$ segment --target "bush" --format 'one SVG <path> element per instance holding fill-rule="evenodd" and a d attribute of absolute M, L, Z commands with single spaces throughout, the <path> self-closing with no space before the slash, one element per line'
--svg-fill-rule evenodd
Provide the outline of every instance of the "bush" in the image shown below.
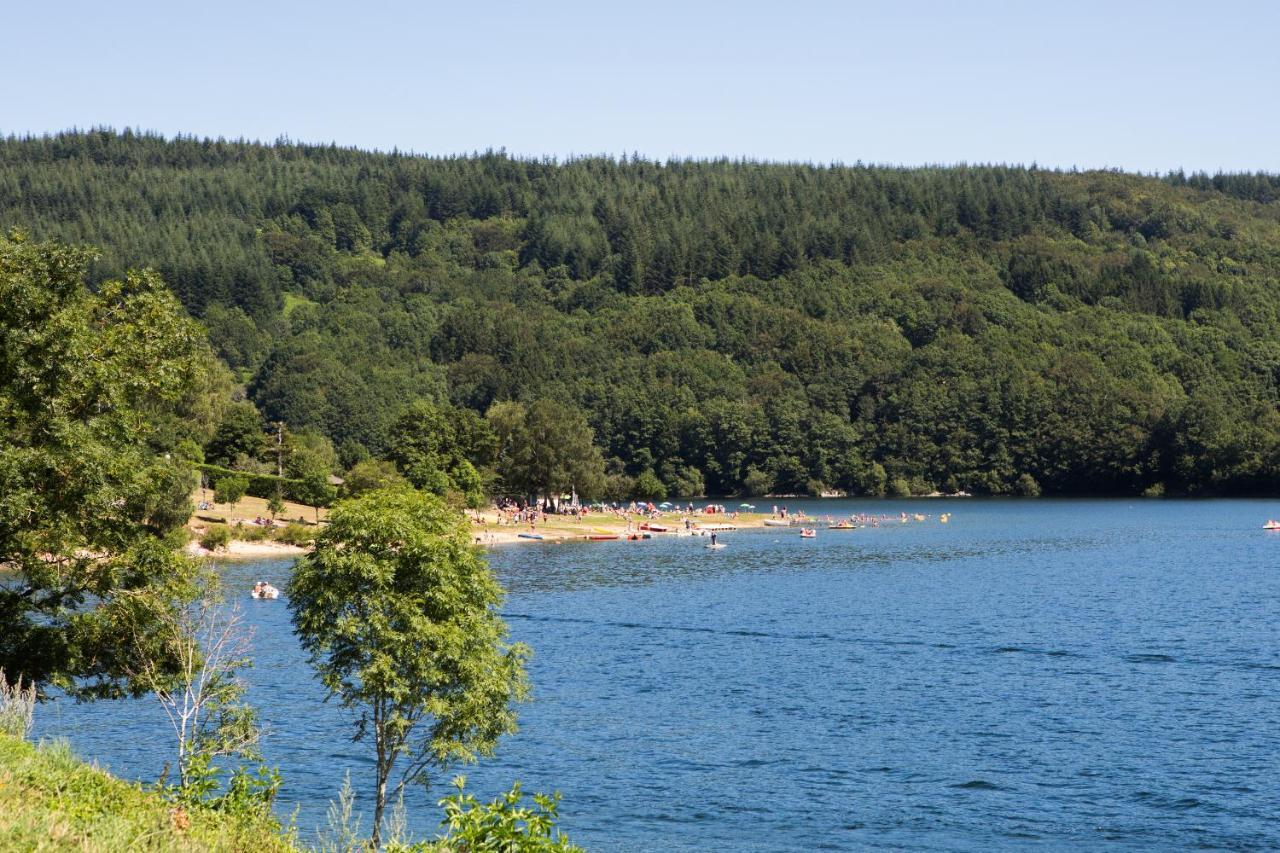
<path fill-rule="evenodd" d="M 555 827 L 560 796 L 533 794 L 532 803 L 527 803 L 519 782 L 515 783 L 510 791 L 487 803 L 482 803 L 465 791 L 465 777 L 458 777 L 453 782 L 459 792 L 440 801 L 446 813 L 447 836 L 434 841 L 411 844 L 395 841 L 387 846 L 388 853 L 441 853 L 447 851 L 539 851 L 543 853 L 581 853 L 582 849 L 576 846 Z"/>
<path fill-rule="evenodd" d="M 911 488 L 909 482 L 904 478 L 899 477 L 893 479 L 888 483 L 887 492 L 888 496 L 896 498 L 907 497 L 911 496 Z"/>
<path fill-rule="evenodd" d="M 773 475 L 766 471 L 751 466 L 747 471 L 744 481 L 744 495 L 749 496 L 761 496 L 769 494 L 773 490 L 774 480 Z"/>
<path fill-rule="evenodd" d="M 230 542 L 232 537 L 230 528 L 225 525 L 211 525 L 200 540 L 201 547 L 209 551 L 216 551 L 221 549 L 225 549 Z"/>
<path fill-rule="evenodd" d="M 249 480 L 246 495 L 269 499 L 282 491 L 286 500 L 298 500 L 297 493 L 303 482 L 298 479 L 277 477 L 276 475 L 239 471 L 209 464 L 199 464 L 195 466 L 211 481 L 215 483 L 226 476 L 245 477 Z"/>
<path fill-rule="evenodd" d="M 1041 488 L 1037 481 L 1030 474 L 1024 473 L 1018 477 L 1014 487 L 1015 494 L 1027 497 L 1035 497 L 1041 495 Z"/>
<path fill-rule="evenodd" d="M 632 485 L 632 492 L 631 497 L 638 499 L 656 500 L 661 501 L 667 497 L 667 488 L 651 469 L 646 469 L 637 476 Z"/>
<path fill-rule="evenodd" d="M 276 538 L 283 543 L 303 547 L 309 546 L 314 538 L 314 532 L 305 525 L 297 523 L 291 523 L 277 533 Z"/>
<path fill-rule="evenodd" d="M 215 503 L 237 504 L 245 495 L 249 486 L 249 480 L 247 476 L 241 475 L 226 475 L 215 481 L 214 494 Z"/>
<path fill-rule="evenodd" d="M 250 542 L 260 542 L 270 538 L 270 528 L 254 524 L 247 524 L 242 522 L 236 524 L 231 530 L 231 534 L 235 539 Z"/>

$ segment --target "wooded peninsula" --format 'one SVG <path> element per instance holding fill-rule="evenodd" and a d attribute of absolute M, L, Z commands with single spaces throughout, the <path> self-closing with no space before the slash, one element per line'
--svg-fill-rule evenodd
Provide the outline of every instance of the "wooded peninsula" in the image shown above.
<path fill-rule="evenodd" d="M 87 273 L 91 287 L 151 267 L 200 323 L 245 401 L 224 408 L 202 453 L 204 465 L 275 475 L 269 425 L 283 422 L 301 453 L 285 478 L 323 488 L 323 475 L 392 464 L 408 480 L 448 475 L 433 491 L 519 493 L 522 483 L 502 481 L 503 432 L 559 431 L 580 447 L 569 484 L 581 496 L 613 498 L 843 491 L 853 494 L 1274 494 L 1280 461 L 1280 175 L 1143 175 L 997 166 L 917 168 L 588 157 L 559 162 L 486 154 L 432 157 L 296 144 L 216 141 L 103 130 L 0 140 L 0 227 L 99 250 Z"/>

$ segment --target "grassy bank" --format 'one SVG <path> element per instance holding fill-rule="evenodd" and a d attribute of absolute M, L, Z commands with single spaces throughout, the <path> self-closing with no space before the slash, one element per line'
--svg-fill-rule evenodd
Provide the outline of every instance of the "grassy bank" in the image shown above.
<path fill-rule="evenodd" d="M 42 851 L 72 850 L 89 851 L 158 850 L 172 851 L 292 851 L 297 849 L 270 824 L 201 809 L 179 809 L 137 784 L 122 781 L 77 759 L 64 743 L 37 746 L 0 733 L 0 849 Z"/>

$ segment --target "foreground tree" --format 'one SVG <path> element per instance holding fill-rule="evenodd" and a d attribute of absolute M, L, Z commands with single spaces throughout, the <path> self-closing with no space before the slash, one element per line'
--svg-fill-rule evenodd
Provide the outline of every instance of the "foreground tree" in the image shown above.
<path fill-rule="evenodd" d="M 193 427 L 192 412 L 206 412 L 215 381 L 208 365 L 214 363 L 199 326 L 187 317 L 157 277 L 147 272 L 108 282 L 92 293 L 82 282 L 91 253 L 14 236 L 0 240 L 0 561 L 9 570 L 0 577 L 0 670 L 42 689 L 56 684 L 82 698 L 144 692 L 148 687 L 130 678 L 128 662 L 138 658 L 139 646 L 164 646 L 154 613 L 179 606 L 190 590 L 187 564 L 176 554 L 173 533 L 189 517 L 192 471 L 180 447 L 201 445 L 207 438 Z"/>
<path fill-rule="evenodd" d="M 499 737 L 516 730 L 514 703 L 527 697 L 526 646 L 507 643 L 507 629 L 497 612 L 503 593 L 471 539 L 465 519 L 440 498 L 405 487 L 373 491 L 335 506 L 328 526 L 317 538 L 314 550 L 298 562 L 288 589 L 295 630 L 328 692 L 357 713 L 355 739 L 373 738 L 375 757 L 375 807 L 372 845 L 378 846 L 391 776 L 399 760 L 404 760 L 395 792 L 412 782 L 427 783 L 429 771 L 492 753 Z"/>

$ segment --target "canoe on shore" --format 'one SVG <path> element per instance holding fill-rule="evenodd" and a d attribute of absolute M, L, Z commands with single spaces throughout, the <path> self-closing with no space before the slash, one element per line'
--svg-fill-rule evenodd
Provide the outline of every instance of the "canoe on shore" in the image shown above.
<path fill-rule="evenodd" d="M 544 538 L 543 534 L 529 533 L 520 533 L 516 535 L 519 538 L 535 540 L 543 540 Z"/>
<path fill-rule="evenodd" d="M 788 519 L 766 519 L 762 522 L 764 526 L 775 527 L 788 527 L 792 526 L 792 520 Z"/>
<path fill-rule="evenodd" d="M 592 534 L 584 537 L 586 539 L 592 541 L 605 541 L 618 540 L 621 535 L 619 534 Z"/>

